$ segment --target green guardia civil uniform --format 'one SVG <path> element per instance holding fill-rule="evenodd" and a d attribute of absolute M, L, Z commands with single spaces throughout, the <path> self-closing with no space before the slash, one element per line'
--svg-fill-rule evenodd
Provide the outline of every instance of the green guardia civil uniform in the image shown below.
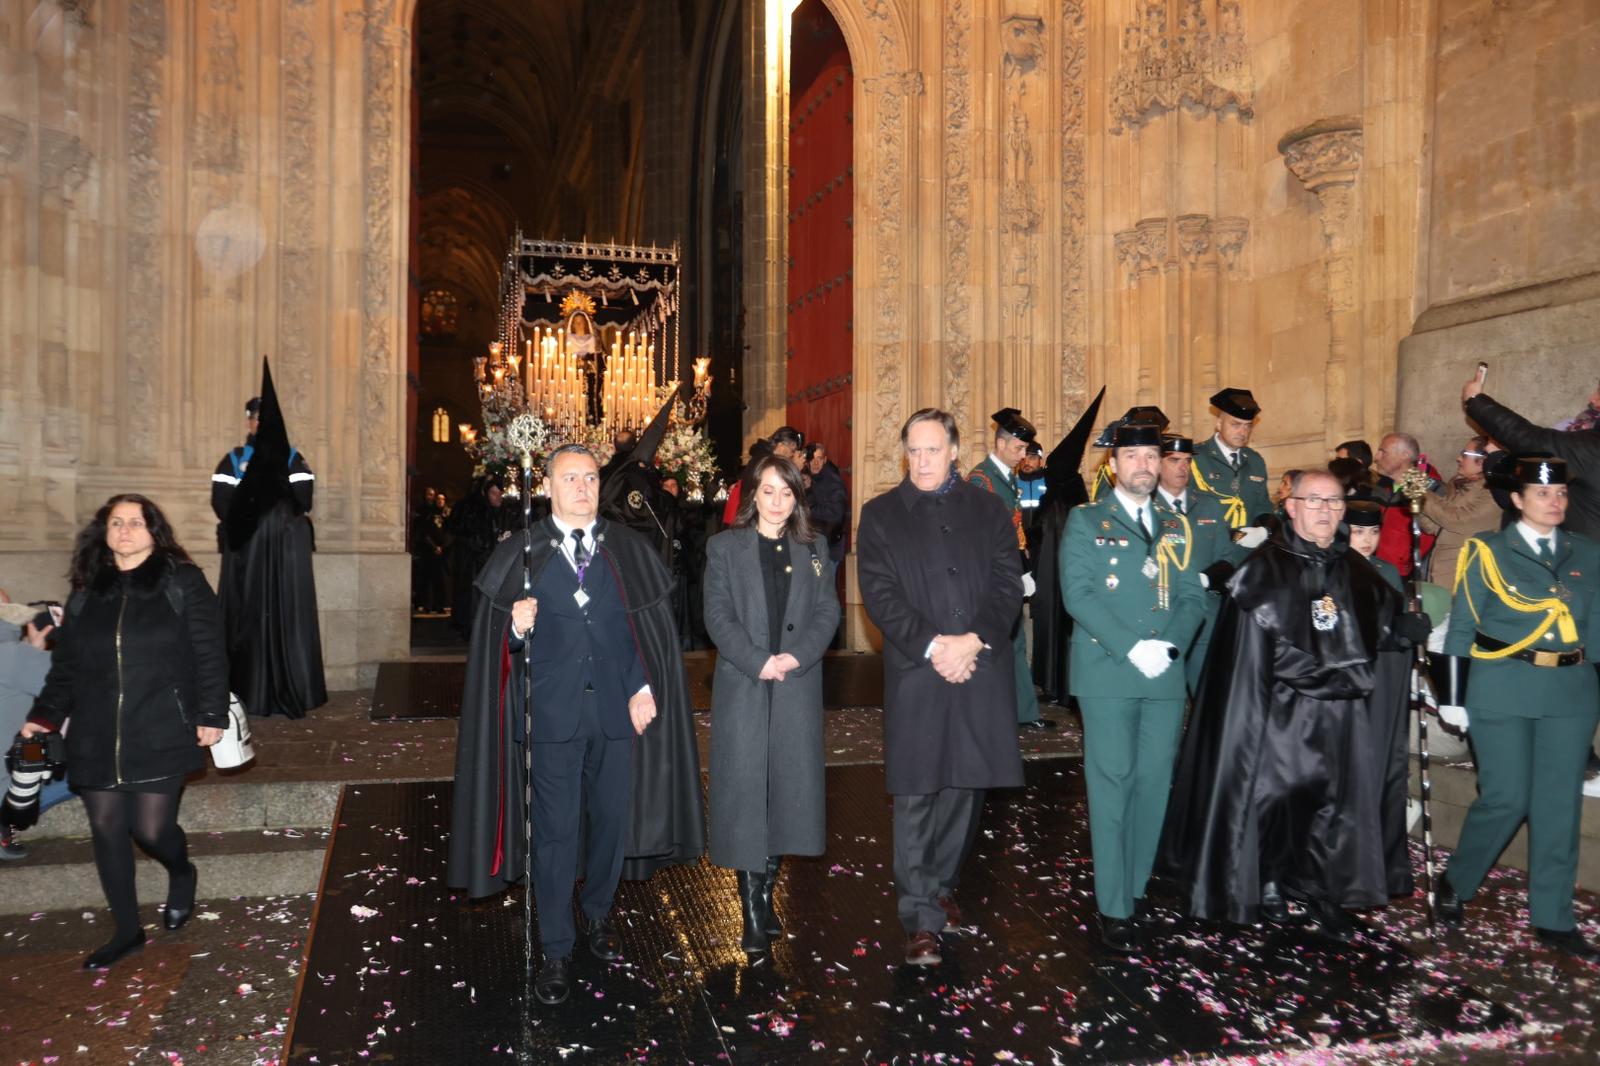
<path fill-rule="evenodd" d="M 1026 557 L 1026 536 L 1022 522 L 1020 499 L 1013 472 L 1002 466 L 990 455 L 972 469 L 967 476 L 968 482 L 997 495 L 1011 513 L 1018 540 L 1019 553 Z M 1034 686 L 1031 667 L 1027 658 L 1026 637 L 1019 612 L 1017 624 L 1013 627 L 1012 640 L 1017 699 L 1017 721 L 1021 723 L 1037 721 L 1040 717 L 1040 708 Z"/>
<path fill-rule="evenodd" d="M 1198 574 L 1214 563 L 1225 560 L 1237 567 L 1251 552 L 1233 540 L 1232 532 L 1221 506 L 1214 497 L 1198 492 L 1191 483 L 1182 498 L 1169 504 L 1163 496 L 1161 502 L 1189 519 L 1192 536 L 1192 559 L 1189 568 Z M 1196 690 L 1223 595 L 1225 589 L 1219 584 L 1205 593 L 1202 600 L 1205 610 L 1204 621 L 1185 657 L 1185 672 L 1188 689 L 1192 696 Z"/>
<path fill-rule="evenodd" d="M 1074 621 L 1070 652 L 1069 686 L 1082 711 L 1085 735 L 1084 758 L 1098 909 L 1109 918 L 1127 919 L 1146 888 L 1159 842 L 1182 722 L 1186 688 L 1183 664 L 1176 662 L 1156 678 L 1148 680 L 1126 657 L 1140 639 L 1157 639 L 1187 650 L 1202 625 L 1206 610 L 1196 562 L 1192 522 L 1151 500 L 1152 535 L 1147 537 L 1113 492 L 1071 512 L 1058 556 L 1064 605 Z"/>
<path fill-rule="evenodd" d="M 1600 684 L 1591 656 L 1600 646 L 1600 544 L 1561 529 L 1554 530 L 1547 558 L 1526 540 L 1518 524 L 1468 539 L 1459 554 L 1446 654 L 1471 657 L 1464 698 L 1479 765 L 1479 794 L 1467 814 L 1456 851 L 1446 875 L 1463 902 L 1472 896 L 1524 820 L 1529 828 L 1529 909 L 1533 926 L 1558 932 L 1575 928 L 1573 901 L 1578 861 L 1585 763 L 1600 712 Z"/>
<path fill-rule="evenodd" d="M 1232 530 L 1253 524 L 1260 517 L 1274 512 L 1267 482 L 1267 468 L 1262 455 L 1247 446 L 1236 451 L 1237 466 L 1229 461 L 1214 436 L 1196 444 L 1191 465 L 1193 473 L 1190 487 L 1214 498 L 1222 508 Z"/>

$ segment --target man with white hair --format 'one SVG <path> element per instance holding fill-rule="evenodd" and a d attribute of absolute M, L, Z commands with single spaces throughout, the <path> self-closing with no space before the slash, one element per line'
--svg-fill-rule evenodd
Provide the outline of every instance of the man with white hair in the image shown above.
<path fill-rule="evenodd" d="M 1180 757 L 1163 843 L 1164 864 L 1185 884 L 1193 914 L 1243 923 L 1288 919 L 1287 899 L 1306 903 L 1325 936 L 1344 943 L 1360 928 L 1345 909 L 1381 906 L 1389 899 L 1390 885 L 1407 879 L 1406 856 L 1386 854 L 1383 795 L 1390 768 L 1377 758 L 1369 708 L 1386 674 L 1378 669 L 1379 653 L 1409 647 L 1427 638 L 1431 627 L 1425 615 L 1405 613 L 1400 595 L 1350 547 L 1342 522 L 1347 505 L 1339 480 L 1325 470 L 1300 472 L 1285 505 L 1290 522 L 1237 568 L 1216 626 L 1210 660 Z"/>

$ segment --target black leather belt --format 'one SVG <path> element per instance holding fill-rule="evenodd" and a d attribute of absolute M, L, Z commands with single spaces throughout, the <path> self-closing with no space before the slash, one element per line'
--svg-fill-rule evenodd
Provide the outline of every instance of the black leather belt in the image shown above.
<path fill-rule="evenodd" d="M 1514 653 L 1506 658 L 1512 658 L 1542 667 L 1560 667 L 1577 665 L 1584 662 L 1584 649 L 1580 648 L 1568 651 L 1554 651 L 1529 648 Z M 1510 644 L 1479 632 L 1475 634 L 1474 641 L 1476 646 L 1486 651 L 1493 652 L 1508 648 Z"/>

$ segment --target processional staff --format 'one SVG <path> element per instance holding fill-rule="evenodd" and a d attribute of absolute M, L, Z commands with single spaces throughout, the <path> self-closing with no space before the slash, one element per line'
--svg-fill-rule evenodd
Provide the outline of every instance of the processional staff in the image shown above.
<path fill-rule="evenodd" d="M 1416 645 L 1409 689 L 1411 703 L 1415 711 L 1417 723 L 1420 814 L 1424 853 L 1424 880 L 1427 926 L 1430 936 L 1435 932 L 1435 882 L 1431 814 L 1431 775 L 1426 702 L 1423 694 L 1431 688 L 1431 675 L 1427 645 L 1425 641 Z M 1397 486 L 1407 499 L 1410 513 L 1411 545 L 1411 570 L 1408 578 L 1409 594 L 1408 610 L 1420 614 L 1423 610 L 1421 595 L 1422 568 L 1420 515 L 1428 488 L 1427 461 L 1425 455 L 1419 455 L 1415 469 L 1404 472 Z"/>
<path fill-rule="evenodd" d="M 532 688 L 532 626 L 523 640 L 522 699 L 523 735 L 528 741 L 524 746 L 524 861 L 525 887 L 524 926 L 526 967 L 529 983 L 533 980 L 536 939 L 533 882 L 531 741 L 533 711 Z M 546 440 L 545 425 L 531 413 L 524 412 L 513 419 L 507 429 L 507 440 L 514 452 L 521 454 L 523 523 L 523 599 L 531 598 L 533 585 L 532 538 L 533 463 L 535 451 L 543 448 Z"/>

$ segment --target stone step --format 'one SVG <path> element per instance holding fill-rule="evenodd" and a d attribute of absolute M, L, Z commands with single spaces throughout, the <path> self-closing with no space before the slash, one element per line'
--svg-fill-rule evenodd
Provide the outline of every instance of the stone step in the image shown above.
<path fill-rule="evenodd" d="M 266 781 L 220 780 L 193 784 L 183 793 L 178 820 L 190 834 L 270 829 L 327 827 L 332 824 L 342 783 L 338 781 Z M 28 843 L 51 838 L 88 837 L 89 829 L 83 804 L 74 799 L 56 805 L 44 813 L 36 826 L 27 831 L 24 838 Z"/>
<path fill-rule="evenodd" d="M 305 831 L 293 828 L 236 830 L 228 832 L 196 832 L 185 817 L 191 859 L 199 870 L 198 896 L 200 900 L 289 895 L 313 892 L 318 888 L 330 831 L 326 826 Z M 0 914 L 28 914 L 40 911 L 80 908 L 100 911 L 106 905 L 87 838 L 37 838 L 30 834 L 25 842 L 30 854 L 25 859 L 0 862 Z M 135 846 L 137 893 L 147 922 L 153 907 L 164 901 L 168 880 L 164 869 Z"/>

